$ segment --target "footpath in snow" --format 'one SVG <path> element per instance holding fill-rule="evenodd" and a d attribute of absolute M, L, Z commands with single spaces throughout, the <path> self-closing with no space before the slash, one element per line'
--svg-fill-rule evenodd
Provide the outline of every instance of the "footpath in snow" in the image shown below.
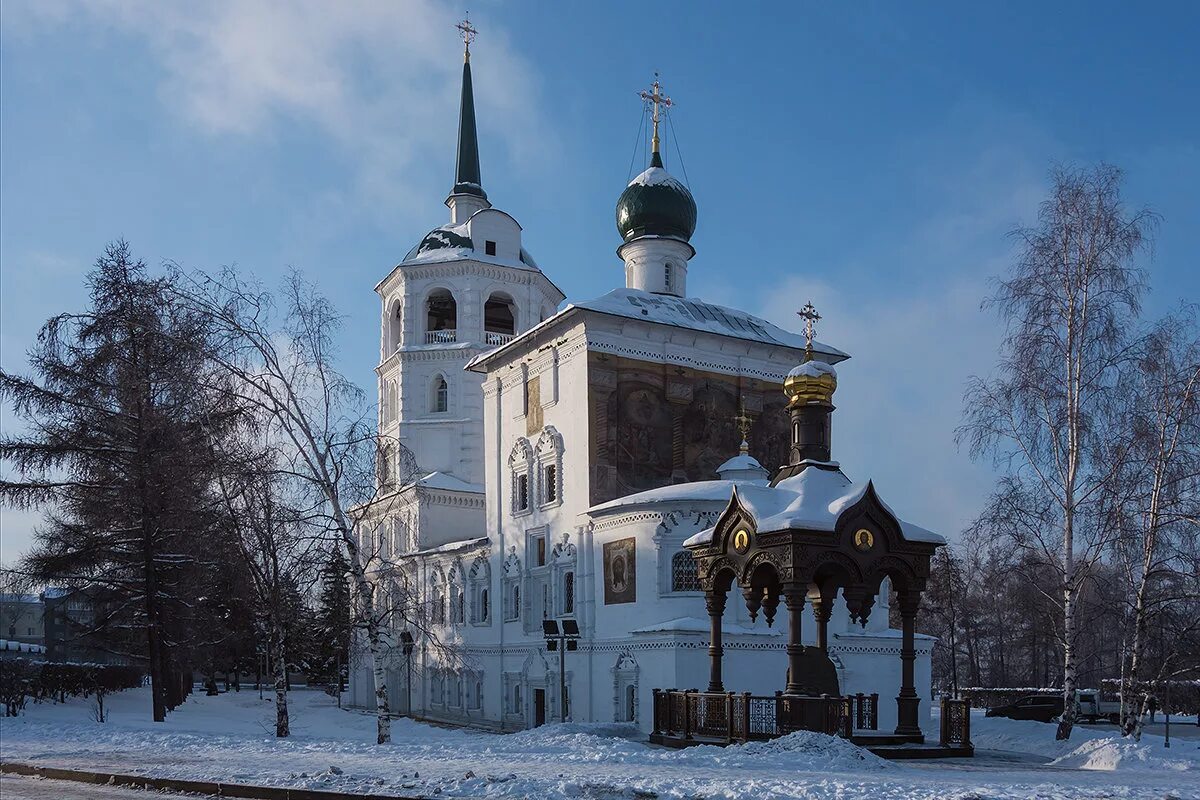
<path fill-rule="evenodd" d="M 973 736 L 981 758 L 931 762 L 887 762 L 843 740 L 804 732 L 773 741 L 724 748 L 703 746 L 678 751 L 651 746 L 629 725 L 567 723 L 506 735 L 449 729 L 400 719 L 393 721 L 393 744 L 375 746 L 373 716 L 336 707 L 335 700 L 318 691 L 300 690 L 290 693 L 293 737 L 281 741 L 273 736 L 273 705 L 249 690 L 212 697 L 194 696 L 160 725 L 149 721 L 149 692 L 139 689 L 109 697 L 110 722 L 95 723 L 88 701 L 31 705 L 21 718 L 0 720 L 0 750 L 5 761 L 168 777 L 421 797 L 548 798 L 766 800 L 782 798 L 952 799 L 957 800 L 1095 798 L 1200 799 L 1200 739 L 1175 739 L 1166 750 L 1161 736 L 1146 736 L 1141 743 L 1121 741 L 1110 728 L 1080 728 L 1068 743 L 1054 743 L 1054 725 L 973 717 Z"/>

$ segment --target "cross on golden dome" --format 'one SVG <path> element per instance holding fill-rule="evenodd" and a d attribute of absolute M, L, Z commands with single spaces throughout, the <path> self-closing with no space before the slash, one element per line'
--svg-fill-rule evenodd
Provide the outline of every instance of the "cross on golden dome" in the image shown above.
<path fill-rule="evenodd" d="M 815 324 L 822 318 L 813 305 L 810 300 L 797 314 L 805 320 L 804 329 L 804 333 L 806 341 L 806 352 L 811 353 L 815 336 Z"/>
<path fill-rule="evenodd" d="M 739 413 L 733 419 L 741 434 L 742 441 L 739 450 L 740 454 L 748 454 L 748 439 L 751 429 L 754 420 L 747 414 L 745 406 L 745 399 L 743 395 L 741 399 Z"/>

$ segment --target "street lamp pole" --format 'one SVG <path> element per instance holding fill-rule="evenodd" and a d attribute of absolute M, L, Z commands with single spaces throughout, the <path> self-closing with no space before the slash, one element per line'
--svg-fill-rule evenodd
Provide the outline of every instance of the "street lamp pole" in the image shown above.
<path fill-rule="evenodd" d="M 557 620 L 543 620 L 543 629 L 548 652 L 558 650 L 559 660 L 559 673 L 560 693 L 559 698 L 560 722 L 565 722 L 567 713 L 567 694 L 565 672 L 565 651 L 577 651 L 580 633 L 577 621 L 573 619 L 564 619 L 562 623 L 561 632 Z"/>
<path fill-rule="evenodd" d="M 412 718 L 411 710 L 412 688 L 411 684 L 412 668 L 412 657 L 414 649 L 414 639 L 412 635 L 409 631 L 405 630 L 400 633 L 400 637 L 404 654 L 406 659 L 406 716 Z"/>

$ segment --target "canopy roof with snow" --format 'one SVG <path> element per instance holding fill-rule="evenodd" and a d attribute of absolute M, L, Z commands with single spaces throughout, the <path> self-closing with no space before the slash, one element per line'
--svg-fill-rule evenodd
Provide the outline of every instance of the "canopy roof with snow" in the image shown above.
<path fill-rule="evenodd" d="M 834 533 L 843 514 L 861 502 L 870 492 L 882 509 L 893 518 L 904 541 L 946 544 L 945 537 L 919 526 L 902 520 L 876 495 L 872 481 L 855 486 L 835 462 L 812 464 L 797 475 L 786 478 L 773 486 L 744 482 L 732 483 L 730 504 L 739 507 L 753 523 L 758 534 L 793 529 Z M 686 547 L 711 544 L 716 526 L 697 533 L 685 542 Z"/>

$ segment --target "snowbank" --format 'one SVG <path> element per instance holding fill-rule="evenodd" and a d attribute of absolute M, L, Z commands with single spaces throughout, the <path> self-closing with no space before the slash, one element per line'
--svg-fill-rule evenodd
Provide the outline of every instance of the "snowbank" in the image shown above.
<path fill-rule="evenodd" d="M 1165 748 L 1161 737 L 1151 737 L 1158 742 L 1149 742 L 1144 735 L 1141 742 L 1115 737 L 1089 740 L 1051 762 L 1055 766 L 1077 769 L 1102 770 L 1200 771 L 1200 753 L 1194 741 L 1177 740 L 1170 749 Z M 1194 779 L 1200 784 L 1200 775 Z"/>
<path fill-rule="evenodd" d="M 4 760 L 49 766 L 129 772 L 154 776 L 428 798 L 506 798 L 640 800 L 653 797 L 675 800 L 772 800 L 844 798 L 871 800 L 1027 800 L 1075 800 L 1094 797 L 1200 800 L 1200 785 L 1191 766 L 1165 767 L 1128 749 L 1114 757 L 1105 741 L 1075 755 L 1056 765 L 982 758 L 974 762 L 886 762 L 840 739 L 803 731 L 781 739 L 725 748 L 702 746 L 679 750 L 648 745 L 643 735 L 630 725 L 567 723 L 503 735 L 429 725 L 405 719 L 393 720 L 393 744 L 374 745 L 375 721 L 371 714 L 337 708 L 333 699 L 317 691 L 296 690 L 290 694 L 293 736 L 282 741 L 272 736 L 273 705 L 252 691 L 193 697 L 160 724 L 151 723 L 149 691 L 139 688 L 109 697 L 110 723 L 93 722 L 87 701 L 34 705 L 20 718 L 0 720 Z M 1011 740 L 1029 751 L 1065 756 L 1089 742 L 1075 737 L 1065 752 L 1052 752 L 1053 726 L 979 718 L 977 731 L 984 741 Z M 1167 751 L 1146 751 L 1162 760 L 1185 759 L 1183 751 L 1199 742 L 1193 738 Z"/>

